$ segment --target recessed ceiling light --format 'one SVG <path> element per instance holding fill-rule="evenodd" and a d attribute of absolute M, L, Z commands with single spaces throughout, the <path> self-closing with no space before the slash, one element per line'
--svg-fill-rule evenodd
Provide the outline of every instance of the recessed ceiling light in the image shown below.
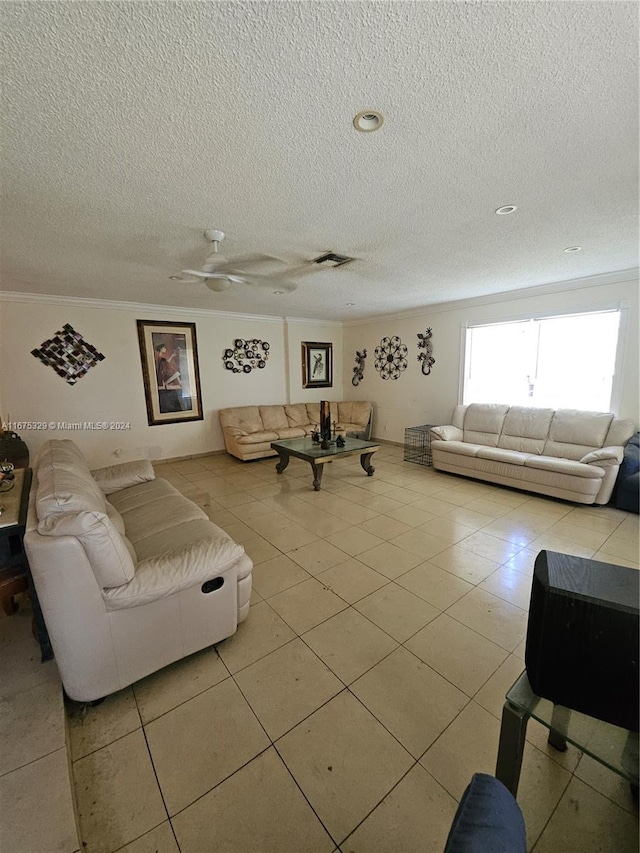
<path fill-rule="evenodd" d="M 380 129 L 384 122 L 384 117 L 381 112 L 374 110 L 363 110 L 357 114 L 353 120 L 354 127 L 359 131 L 364 132 L 371 132 Z"/>
<path fill-rule="evenodd" d="M 274 293 L 272 294 L 277 295 L 283 295 L 285 291 L 280 290 L 276 290 L 272 292 Z"/>
<path fill-rule="evenodd" d="M 570 246 L 572 247 L 568 247 L 563 250 L 566 253 L 573 253 L 578 252 L 582 250 L 582 246 Z"/>
<path fill-rule="evenodd" d="M 495 213 L 499 215 L 506 215 L 510 214 L 514 212 L 518 209 L 516 205 L 505 205 L 495 210 Z"/>
<path fill-rule="evenodd" d="M 345 304 L 347 305 L 345 306 L 350 307 L 354 307 L 355 305 L 355 303 L 349 302 Z"/>

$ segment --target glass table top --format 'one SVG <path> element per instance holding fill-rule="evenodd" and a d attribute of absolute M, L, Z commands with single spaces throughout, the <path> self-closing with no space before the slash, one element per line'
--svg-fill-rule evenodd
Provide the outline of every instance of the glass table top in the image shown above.
<path fill-rule="evenodd" d="M 538 696 L 533 692 L 525 670 L 506 694 L 508 702 L 548 728 L 552 729 L 581 750 L 625 778 L 634 785 L 638 785 L 638 734 L 594 718 L 574 710 L 554 705 L 551 701 Z"/>
<path fill-rule="evenodd" d="M 275 441 L 271 443 L 271 447 L 275 449 L 279 447 L 290 452 L 295 452 L 302 453 L 312 458 L 319 458 L 347 453 L 359 452 L 363 453 L 370 449 L 379 448 L 379 444 L 349 437 L 345 438 L 345 447 L 338 447 L 335 443 L 335 438 L 328 449 L 322 449 L 320 444 L 307 437 L 308 438 L 300 438 Z"/>

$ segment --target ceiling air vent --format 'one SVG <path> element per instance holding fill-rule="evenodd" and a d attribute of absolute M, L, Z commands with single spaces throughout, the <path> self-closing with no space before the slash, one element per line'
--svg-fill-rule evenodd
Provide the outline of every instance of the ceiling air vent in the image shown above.
<path fill-rule="evenodd" d="M 355 258 L 338 254 L 333 252 L 328 252 L 312 260 L 312 263 L 318 264 L 322 264 L 335 267 L 340 266 L 355 260 Z"/>

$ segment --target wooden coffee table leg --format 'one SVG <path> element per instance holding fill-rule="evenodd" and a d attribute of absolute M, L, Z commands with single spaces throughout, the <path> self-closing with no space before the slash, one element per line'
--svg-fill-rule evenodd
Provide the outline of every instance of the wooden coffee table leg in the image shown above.
<path fill-rule="evenodd" d="M 375 468 L 371 465 L 370 461 L 374 453 L 363 453 L 360 458 L 360 462 L 363 469 L 364 469 L 368 476 L 372 476 L 375 472 Z"/>
<path fill-rule="evenodd" d="M 311 461 L 311 466 L 314 474 L 313 485 L 315 491 L 319 491 L 321 488 L 321 483 L 323 472 L 324 466 L 323 464 L 317 465 L 315 462 Z"/>
<path fill-rule="evenodd" d="M 279 460 L 276 466 L 277 473 L 280 474 L 285 470 L 289 463 L 290 459 L 289 454 L 281 450 L 278 450 Z"/>

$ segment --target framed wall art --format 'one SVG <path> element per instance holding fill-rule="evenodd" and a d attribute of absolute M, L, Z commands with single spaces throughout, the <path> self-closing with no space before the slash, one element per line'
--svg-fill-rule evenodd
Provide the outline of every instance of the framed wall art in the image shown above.
<path fill-rule="evenodd" d="M 317 388 L 332 387 L 332 343 L 308 342 L 302 342 L 302 354 L 303 388 Z"/>
<path fill-rule="evenodd" d="M 149 425 L 155 425 L 199 420 L 203 419 L 198 362 L 195 323 L 169 323 L 165 321 L 138 320 L 137 325 L 142 364 L 148 420 Z"/>

